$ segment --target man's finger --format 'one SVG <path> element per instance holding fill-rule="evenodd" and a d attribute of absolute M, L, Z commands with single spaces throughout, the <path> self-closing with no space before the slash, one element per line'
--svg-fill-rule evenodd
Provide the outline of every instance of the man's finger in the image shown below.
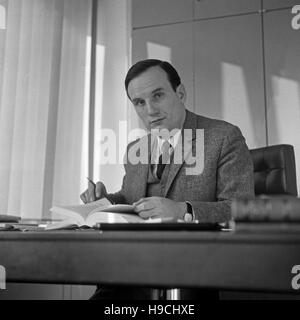
<path fill-rule="evenodd" d="M 138 213 L 143 212 L 141 211 L 146 211 L 151 210 L 155 208 L 154 204 L 149 201 L 146 201 L 134 206 L 134 211 Z"/>
<path fill-rule="evenodd" d="M 149 200 L 151 198 L 142 198 L 138 200 L 138 201 L 132 204 L 135 206 L 139 205 Z"/>
<path fill-rule="evenodd" d="M 139 216 L 144 219 L 155 217 L 159 217 L 156 210 L 151 210 L 153 209 L 139 212 Z"/>
<path fill-rule="evenodd" d="M 87 202 L 88 203 L 92 201 L 89 196 L 89 190 L 87 189 L 84 194 L 85 198 Z"/>
<path fill-rule="evenodd" d="M 95 194 L 97 199 L 101 198 L 106 196 L 106 189 L 103 183 L 102 182 L 98 182 L 96 183 L 96 187 Z"/>
<path fill-rule="evenodd" d="M 86 205 L 87 201 L 86 197 L 85 192 L 81 194 L 80 197 L 80 198 L 83 202 L 84 203 L 85 203 Z"/>
<path fill-rule="evenodd" d="M 89 182 L 88 185 L 88 198 L 89 202 L 95 201 L 96 200 L 95 195 L 95 184 L 91 182 Z"/>
<path fill-rule="evenodd" d="M 100 198 L 101 198 L 102 188 L 101 184 L 102 183 L 98 182 L 96 184 L 95 194 L 97 199 Z"/>
<path fill-rule="evenodd" d="M 145 206 L 144 203 L 142 203 L 138 205 L 135 204 L 134 207 L 134 211 L 139 214 L 141 212 L 145 210 Z"/>

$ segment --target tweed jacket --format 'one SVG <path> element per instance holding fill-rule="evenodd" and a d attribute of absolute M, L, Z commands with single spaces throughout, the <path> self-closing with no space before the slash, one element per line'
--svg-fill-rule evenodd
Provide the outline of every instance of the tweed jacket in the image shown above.
<path fill-rule="evenodd" d="M 183 162 L 167 164 L 161 180 L 161 186 L 164 197 L 177 201 L 189 201 L 192 205 L 196 218 L 202 222 L 228 222 L 231 217 L 231 203 L 233 199 L 250 199 L 254 197 L 254 188 L 253 165 L 247 145 L 238 127 L 224 121 L 207 118 L 186 110 L 186 116 L 182 132 L 183 137 L 187 128 L 192 132 L 190 137 L 191 151 L 190 155 L 196 155 L 202 167 L 201 171 L 188 174 L 188 169 L 193 167 L 187 158 L 187 154 L 181 148 Z M 133 164 L 128 161 L 125 165 L 125 173 L 121 190 L 116 193 L 107 195 L 109 200 L 115 203 L 126 203 L 131 204 L 146 196 L 147 188 L 148 164 L 139 163 Z M 127 146 L 127 154 L 138 141 L 138 139 Z M 196 143 L 197 139 L 202 136 L 203 145 Z M 194 150 L 200 146 L 200 153 Z M 200 134 L 198 137 L 197 129 L 201 129 Z M 149 139 L 149 135 L 143 139 Z"/>

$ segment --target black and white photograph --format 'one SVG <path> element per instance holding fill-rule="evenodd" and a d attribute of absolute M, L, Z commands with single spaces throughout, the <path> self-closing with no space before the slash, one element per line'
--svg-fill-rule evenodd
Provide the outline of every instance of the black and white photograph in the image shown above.
<path fill-rule="evenodd" d="M 5 300 L 87 300 L 95 306 L 101 306 L 97 313 L 102 317 L 154 318 L 159 316 L 200 318 L 202 306 L 218 303 L 224 307 L 233 301 L 300 300 L 300 116 L 300 0 L 0 0 L 0 307 Z"/>

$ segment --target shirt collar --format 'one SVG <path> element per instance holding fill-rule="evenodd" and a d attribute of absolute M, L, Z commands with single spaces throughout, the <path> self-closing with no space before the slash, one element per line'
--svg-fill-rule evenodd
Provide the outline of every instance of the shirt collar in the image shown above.
<path fill-rule="evenodd" d="M 170 144 L 174 150 L 178 142 L 181 135 L 181 130 L 177 130 L 175 134 L 168 139 L 169 144 Z M 161 151 L 162 146 L 165 141 L 165 140 L 158 136 L 157 135 L 156 140 L 158 149 Z"/>
<path fill-rule="evenodd" d="M 152 139 L 151 156 L 151 163 L 157 163 L 159 157 L 162 152 L 162 147 L 165 140 L 158 136 L 155 136 L 153 140 Z M 174 150 L 181 136 L 181 129 L 177 130 L 175 134 L 168 139 L 168 141 Z"/>

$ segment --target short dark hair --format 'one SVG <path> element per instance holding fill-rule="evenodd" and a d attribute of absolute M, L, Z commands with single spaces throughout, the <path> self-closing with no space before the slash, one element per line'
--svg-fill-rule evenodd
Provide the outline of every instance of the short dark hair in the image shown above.
<path fill-rule="evenodd" d="M 153 67 L 157 66 L 164 70 L 167 74 L 168 79 L 174 91 L 176 91 L 177 87 L 181 84 L 181 80 L 176 70 L 169 62 L 163 61 L 156 59 L 145 59 L 147 60 L 143 60 L 139 61 L 132 66 L 129 70 L 126 76 L 125 81 L 125 86 L 127 95 L 130 100 L 130 98 L 128 94 L 128 86 L 131 80 L 132 80 L 150 68 Z"/>

